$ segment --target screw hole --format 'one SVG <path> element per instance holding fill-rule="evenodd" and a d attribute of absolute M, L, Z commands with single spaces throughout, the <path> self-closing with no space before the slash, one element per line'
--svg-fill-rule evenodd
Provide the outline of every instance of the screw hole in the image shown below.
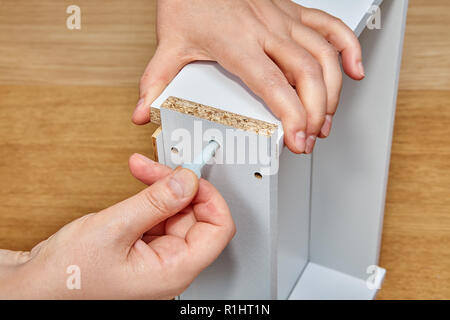
<path fill-rule="evenodd" d="M 172 153 L 176 154 L 180 153 L 179 152 L 178 148 L 174 146 L 174 147 L 171 148 Z"/>
<path fill-rule="evenodd" d="M 262 178 L 262 174 L 258 172 L 255 172 L 254 174 L 255 178 L 261 180 Z"/>

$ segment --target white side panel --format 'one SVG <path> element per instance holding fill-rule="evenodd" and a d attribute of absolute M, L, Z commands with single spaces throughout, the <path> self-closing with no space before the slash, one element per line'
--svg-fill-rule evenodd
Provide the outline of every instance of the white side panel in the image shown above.
<path fill-rule="evenodd" d="M 261 171 L 261 164 L 215 164 L 206 166 L 201 175 L 213 184 L 220 192 L 225 199 L 232 213 L 237 230 L 236 236 L 213 264 L 201 273 L 186 291 L 181 295 L 181 299 L 275 299 L 277 294 L 276 236 L 277 228 L 276 214 L 277 204 L 277 175 L 267 176 L 257 179 L 253 173 Z M 179 146 L 179 139 L 173 140 L 172 133 L 180 129 L 184 129 L 197 139 L 203 140 L 208 129 L 215 129 L 219 132 L 214 138 L 222 145 L 215 157 L 220 160 L 230 146 L 225 144 L 216 137 L 220 136 L 225 137 L 225 130 L 230 128 L 208 121 L 167 109 L 161 107 L 161 120 L 164 133 L 164 145 L 166 164 L 172 167 L 177 166 L 172 162 L 171 149 L 175 145 Z M 263 148 L 271 148 L 271 139 L 267 137 L 262 137 Z M 255 134 L 237 130 L 237 135 L 256 136 Z M 203 141 L 203 148 L 208 142 L 210 138 Z M 194 142 L 190 145 L 194 148 Z M 237 143 L 233 146 L 237 149 Z"/>
<path fill-rule="evenodd" d="M 360 279 L 313 263 L 309 263 L 288 300 L 370 300 L 374 299 L 378 291 L 377 289 L 369 289 L 364 279 Z M 380 270 L 379 281 L 382 282 L 385 275 L 385 270 Z"/>
<path fill-rule="evenodd" d="M 378 263 L 385 199 L 397 91 L 398 77 L 402 52 L 404 28 L 406 18 L 407 0 L 386 0 L 381 7 L 382 17 L 382 30 L 365 30 L 360 39 L 362 44 L 367 77 L 361 83 L 345 79 L 340 106 L 335 118 L 331 136 L 327 139 L 319 142 L 313 156 L 311 232 L 311 249 L 310 258 L 312 262 L 364 279 L 367 267 Z"/>
<path fill-rule="evenodd" d="M 278 187 L 278 299 L 287 299 L 305 266 L 308 260 L 309 248 L 309 231 L 310 223 L 309 219 L 310 209 L 310 188 L 311 166 L 311 156 L 301 155 L 296 155 L 288 150 L 284 150 L 280 157 L 280 163 Z"/>

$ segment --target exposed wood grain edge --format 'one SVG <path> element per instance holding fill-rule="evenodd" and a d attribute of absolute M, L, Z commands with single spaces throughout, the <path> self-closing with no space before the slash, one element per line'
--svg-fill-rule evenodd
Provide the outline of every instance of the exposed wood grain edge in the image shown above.
<path fill-rule="evenodd" d="M 227 126 L 246 131 L 253 132 L 260 135 L 268 136 L 270 137 L 279 127 L 275 124 L 269 123 L 264 121 L 251 118 L 205 105 L 199 104 L 194 102 L 171 96 L 166 99 L 160 108 L 165 108 L 214 122 Z"/>
<path fill-rule="evenodd" d="M 152 139 L 153 155 L 153 159 L 155 162 L 159 162 L 158 152 L 157 145 L 157 139 L 159 135 L 162 131 L 162 127 L 160 125 L 154 132 L 152 135 Z"/>
<path fill-rule="evenodd" d="M 160 110 L 156 108 L 152 107 L 150 109 L 150 115 L 151 123 L 153 123 L 157 125 L 161 125 Z"/>

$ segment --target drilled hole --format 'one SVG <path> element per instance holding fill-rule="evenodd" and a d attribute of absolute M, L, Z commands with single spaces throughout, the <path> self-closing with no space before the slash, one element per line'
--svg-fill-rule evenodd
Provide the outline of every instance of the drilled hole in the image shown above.
<path fill-rule="evenodd" d="M 260 179 L 262 179 L 262 174 L 258 172 L 255 172 L 254 174 L 255 178 Z"/>
<path fill-rule="evenodd" d="M 176 154 L 180 153 L 179 152 L 178 148 L 174 146 L 174 147 L 171 148 L 172 153 Z"/>

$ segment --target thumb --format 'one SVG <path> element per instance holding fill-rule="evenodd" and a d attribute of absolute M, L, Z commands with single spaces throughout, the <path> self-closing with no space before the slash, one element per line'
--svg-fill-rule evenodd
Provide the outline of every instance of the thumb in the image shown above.
<path fill-rule="evenodd" d="M 187 58 L 183 57 L 180 53 L 181 50 L 169 45 L 162 45 L 161 43 L 158 47 L 153 57 L 146 68 L 140 82 L 140 98 L 132 117 L 132 121 L 136 124 L 144 124 L 150 122 L 150 106 L 185 65 L 190 62 Z"/>
<path fill-rule="evenodd" d="M 190 204 L 198 190 L 198 179 L 194 172 L 188 169 L 178 168 L 169 175 L 158 181 L 138 194 L 115 205 L 105 210 L 105 214 L 113 227 L 114 232 L 118 232 L 113 236 L 129 243 L 133 243 L 154 226 L 179 212 Z"/>

